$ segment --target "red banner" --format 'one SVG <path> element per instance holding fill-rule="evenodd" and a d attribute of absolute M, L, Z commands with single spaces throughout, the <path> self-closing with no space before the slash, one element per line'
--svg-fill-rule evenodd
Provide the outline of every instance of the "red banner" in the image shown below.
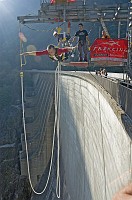
<path fill-rule="evenodd" d="M 67 3 L 71 3 L 77 1 L 75 0 L 50 0 L 51 5 L 52 4 L 56 4 Z"/>
<path fill-rule="evenodd" d="M 91 50 L 90 53 L 91 61 L 97 62 L 100 61 L 105 61 L 122 62 L 127 62 L 128 52 L 128 40 L 124 39 L 96 39 L 92 45 L 90 49 Z"/>

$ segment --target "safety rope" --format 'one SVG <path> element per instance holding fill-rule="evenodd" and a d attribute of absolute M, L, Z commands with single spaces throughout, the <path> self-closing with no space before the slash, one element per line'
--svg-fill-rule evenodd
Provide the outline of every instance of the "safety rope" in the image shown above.
<path fill-rule="evenodd" d="M 30 185 L 32 190 L 35 194 L 40 195 L 44 193 L 46 189 L 49 182 L 49 180 L 51 173 L 52 166 L 53 160 L 54 149 L 55 135 L 55 128 L 57 119 L 57 115 L 55 115 L 55 120 L 54 127 L 53 138 L 52 143 L 53 143 L 52 145 L 51 158 L 49 171 L 47 180 L 44 188 L 41 192 L 37 192 L 33 187 L 32 181 L 31 178 L 30 168 L 29 161 L 29 155 L 28 151 L 27 138 L 26 128 L 25 119 L 25 114 L 24 99 L 24 89 L 23 84 L 24 86 L 23 81 L 23 72 L 20 72 L 21 81 L 21 85 L 22 99 L 22 108 L 23 120 L 24 136 L 25 140 L 26 156 L 27 166 L 29 181 Z"/>
<path fill-rule="evenodd" d="M 24 26 L 31 30 L 38 32 L 50 32 L 56 30 L 56 27 L 48 30 L 46 29 L 41 30 L 33 28 L 32 27 L 25 24 L 23 24 Z M 66 22 L 64 22 L 60 24 L 59 27 L 60 27 Z"/>
<path fill-rule="evenodd" d="M 130 153 L 129 151 L 130 157 L 129 169 L 130 177 L 130 182 L 132 182 L 132 139 L 130 142 Z"/>
<path fill-rule="evenodd" d="M 22 68 L 25 64 L 26 66 L 26 59 L 24 55 L 24 62 L 23 64 L 23 59 L 21 54 L 24 52 L 24 47 L 22 41 L 20 37 L 20 60 L 21 70 L 20 74 L 21 80 L 21 84 L 22 102 L 23 119 L 24 135 L 25 140 L 26 156 L 27 166 L 29 181 L 30 185 L 32 190 L 35 194 L 40 195 L 44 193 L 48 185 L 51 173 L 53 161 L 54 151 L 55 138 L 56 130 L 57 128 L 57 175 L 56 192 L 57 198 L 60 198 L 60 149 L 59 132 L 60 110 L 60 75 L 61 65 L 58 61 L 58 65 L 55 72 L 55 115 L 54 126 L 52 143 L 52 147 L 50 164 L 48 176 L 44 189 L 40 192 L 37 192 L 34 188 L 32 183 L 30 170 L 29 159 L 28 146 L 27 141 L 27 137 L 25 120 L 25 116 L 24 97 L 24 83 L 23 78 L 24 74 L 22 70 Z M 19 32 L 21 32 L 21 26 L 19 22 Z M 58 80 L 56 80 L 56 73 L 58 77 Z M 49 31 L 51 31 L 55 29 L 55 28 L 51 30 Z M 60 26 L 64 24 L 62 22 L 62 24 Z M 39 31 L 41 30 L 37 30 L 35 31 Z M 42 31 L 44 31 L 43 29 Z"/>
<path fill-rule="evenodd" d="M 57 198 L 60 198 L 60 163 L 60 158 L 59 153 L 60 155 L 59 134 L 59 129 L 60 111 L 60 85 L 59 87 L 60 81 L 60 67 L 61 69 L 60 63 L 59 63 L 55 73 L 55 115 L 54 128 L 53 133 L 52 146 L 51 157 L 49 171 L 47 180 L 44 188 L 41 192 L 37 192 L 34 188 L 32 183 L 30 170 L 29 157 L 28 149 L 27 138 L 26 127 L 25 118 L 25 114 L 24 97 L 24 83 L 23 79 L 24 75 L 23 71 L 20 72 L 21 81 L 21 85 L 22 101 L 22 108 L 23 124 L 24 132 L 25 144 L 26 154 L 27 168 L 29 180 L 30 185 L 32 190 L 35 194 L 40 195 L 44 193 L 48 185 L 51 173 L 53 163 L 54 147 L 55 141 L 56 125 L 57 127 L 57 137 L 58 143 L 57 141 L 58 146 L 57 161 L 57 177 L 56 192 Z M 57 84 L 56 82 L 56 73 L 58 76 Z"/>
<path fill-rule="evenodd" d="M 57 81 L 58 79 L 57 83 L 58 87 L 56 87 L 56 98 L 58 103 L 54 104 L 57 106 L 58 104 L 58 108 L 56 108 L 58 114 L 57 121 L 57 175 L 56 190 L 56 194 L 57 198 L 60 198 L 60 76 L 61 68 L 61 64 L 62 63 L 58 62 L 57 71 L 56 69 L 57 73 Z"/>
<path fill-rule="evenodd" d="M 93 29 L 94 27 L 95 29 L 95 22 L 89 31 L 88 34 L 89 35 Z"/>

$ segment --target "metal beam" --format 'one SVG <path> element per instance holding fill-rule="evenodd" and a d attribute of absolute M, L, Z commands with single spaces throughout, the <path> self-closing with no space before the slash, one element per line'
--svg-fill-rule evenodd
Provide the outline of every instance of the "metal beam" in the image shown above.
<path fill-rule="evenodd" d="M 54 20 L 55 19 L 46 19 L 42 18 L 44 19 L 36 18 L 38 19 L 30 20 L 21 20 L 20 18 L 20 23 L 25 24 L 41 23 L 54 23 L 59 22 Z M 75 19 L 68 17 L 70 18 L 67 18 L 68 21 L 75 22 L 79 22 L 80 20 L 82 23 L 84 18 L 73 18 Z M 98 22 L 97 18 L 91 18 L 89 19 L 85 19 L 85 22 Z M 126 23 L 126 17 L 125 19 L 123 18 L 118 18 L 114 21 L 123 21 L 121 22 L 125 21 Z M 110 19 L 108 18 L 107 20 L 107 18 L 103 21 L 107 22 L 111 22 L 115 20 L 112 19 Z M 62 22 L 62 20 L 59 21 Z"/>
<path fill-rule="evenodd" d="M 17 18 L 22 24 L 31 23 L 54 23 L 58 21 L 64 21 L 64 9 L 65 11 L 65 20 L 67 21 L 76 22 L 81 21 L 90 22 L 94 22 L 98 21 L 99 15 L 103 18 L 104 21 L 114 21 L 112 20 L 119 21 L 127 21 L 128 19 L 129 13 L 128 8 L 128 4 L 123 4 L 117 5 L 119 4 L 111 5 L 98 5 L 100 6 L 94 5 L 95 6 L 90 8 L 87 4 L 83 5 L 81 0 L 81 4 L 79 1 L 76 5 L 76 3 L 61 5 L 51 5 L 46 3 L 42 3 L 41 6 L 40 10 L 38 11 L 38 15 L 33 16 L 29 15 L 25 16 L 20 16 Z"/>

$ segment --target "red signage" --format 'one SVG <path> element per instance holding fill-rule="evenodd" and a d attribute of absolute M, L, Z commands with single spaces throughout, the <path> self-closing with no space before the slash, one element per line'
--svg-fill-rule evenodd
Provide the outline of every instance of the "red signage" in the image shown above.
<path fill-rule="evenodd" d="M 64 3 L 71 3 L 77 1 L 75 0 L 50 0 L 51 5 L 52 4 L 56 4 L 55 3 L 57 4 Z"/>
<path fill-rule="evenodd" d="M 93 62 L 100 61 L 106 61 L 123 62 L 127 62 L 128 50 L 128 40 L 124 39 L 96 39 L 92 45 L 90 49 L 91 50 L 90 54 L 91 58 L 91 61 L 95 61 Z"/>

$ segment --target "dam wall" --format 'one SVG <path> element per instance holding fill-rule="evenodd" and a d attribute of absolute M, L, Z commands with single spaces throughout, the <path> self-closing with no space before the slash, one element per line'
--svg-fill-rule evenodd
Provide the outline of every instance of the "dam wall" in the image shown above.
<path fill-rule="evenodd" d="M 132 150 L 131 146 L 132 130 L 132 109 L 131 105 L 132 93 L 131 88 L 117 79 L 111 78 L 105 78 L 100 76 L 96 76 L 87 72 L 61 72 L 61 76 L 60 95 L 61 99 L 60 120 L 60 166 L 61 172 L 60 176 L 61 184 L 61 200 L 111 200 L 114 193 L 124 186 L 130 181 L 132 180 Z M 46 183 L 49 170 L 49 163 L 51 154 L 53 130 L 55 113 L 54 106 L 54 72 L 41 72 L 43 73 L 33 71 L 31 74 L 32 80 L 32 84 L 29 88 L 25 82 L 25 106 L 26 128 L 28 143 L 30 169 L 33 186 L 36 187 L 37 191 L 42 191 Z M 48 186 L 45 192 L 41 195 L 32 194 L 32 200 L 57 200 L 56 193 L 57 147 L 57 141 L 55 141 L 55 145 L 53 165 Z M 20 153 L 21 175 L 28 176 L 27 169 L 25 149 L 24 136 L 22 132 L 21 143 L 22 141 L 22 150 Z"/>
<path fill-rule="evenodd" d="M 61 150 L 62 173 L 64 177 L 64 183 L 63 190 L 66 195 L 61 199 L 70 200 L 111 200 L 115 192 L 127 184 L 131 179 L 132 166 L 131 157 L 132 153 L 131 142 L 131 133 L 132 128 L 130 119 L 126 116 L 124 112 L 111 95 L 102 87 L 88 75 L 77 75 L 65 73 L 61 77 L 61 113 L 60 122 L 61 142 L 60 146 Z M 118 97 L 116 88 L 113 88 L 115 100 Z M 126 122 L 124 124 L 124 117 Z"/>

